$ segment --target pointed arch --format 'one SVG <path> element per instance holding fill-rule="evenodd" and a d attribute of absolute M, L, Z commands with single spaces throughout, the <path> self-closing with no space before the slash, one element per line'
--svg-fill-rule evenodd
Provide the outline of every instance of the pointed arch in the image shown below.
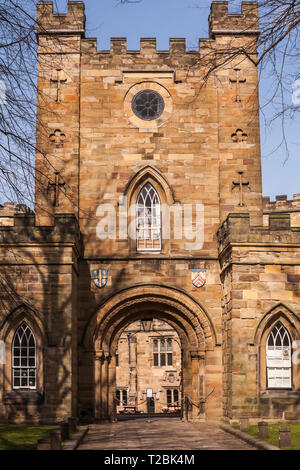
<path fill-rule="evenodd" d="M 266 368 L 267 388 L 270 389 L 274 388 L 279 389 L 292 388 L 292 359 L 291 355 L 292 349 L 290 336 L 288 331 L 282 323 L 281 321 L 277 321 L 269 333 L 266 340 Z"/>
<path fill-rule="evenodd" d="M 0 326 L 0 338 L 5 344 L 5 350 L 6 362 L 0 375 L 0 387 L 5 394 L 17 389 L 21 391 L 25 389 L 31 389 L 43 394 L 44 390 L 44 374 L 45 348 L 48 344 L 48 340 L 45 327 L 37 311 L 25 303 L 21 303 L 9 313 Z M 21 357 L 14 348 L 17 334 L 20 328 L 29 333 L 28 339 L 32 342 L 33 336 L 35 344 L 35 353 L 31 355 L 33 346 L 28 346 L 28 353 L 26 357 L 26 364 L 20 362 Z M 24 365 L 24 374 L 26 365 L 26 374 L 22 385 L 20 379 L 19 384 L 14 380 L 17 378 L 16 369 L 22 370 L 22 365 Z M 32 359 L 36 360 L 33 368 L 32 366 Z M 26 378 L 28 386 L 24 383 Z M 29 335 L 31 331 L 32 337 Z"/>
<path fill-rule="evenodd" d="M 147 182 L 142 188 L 137 196 L 136 205 L 136 228 L 137 250 L 140 251 L 160 251 L 161 247 L 161 202 L 158 194 L 150 182 Z"/>
<path fill-rule="evenodd" d="M 171 187 L 163 175 L 154 167 L 147 165 L 139 170 L 130 180 L 127 185 L 124 192 L 125 204 L 127 204 L 128 216 L 128 227 L 130 227 L 129 245 L 129 249 L 131 253 L 141 252 L 150 250 L 159 252 L 168 253 L 170 249 L 170 241 L 168 236 L 163 236 L 161 227 L 169 228 L 170 223 L 164 225 L 162 219 L 166 216 L 168 217 L 169 212 L 167 209 L 175 203 L 174 195 Z M 150 185 L 156 193 L 160 203 L 160 207 L 153 207 L 154 211 L 160 219 L 159 227 L 152 226 L 152 222 L 150 229 L 156 233 L 158 228 L 160 232 L 159 243 L 150 243 L 151 247 L 147 248 L 147 243 L 144 243 L 145 248 L 140 248 L 136 238 L 139 234 L 138 229 L 138 206 L 137 202 L 141 191 L 148 185 Z M 143 233 L 149 236 L 149 231 L 147 231 Z M 149 213 L 153 211 L 148 210 Z"/>
<path fill-rule="evenodd" d="M 37 351 L 35 335 L 31 329 L 25 321 L 23 321 L 16 330 L 12 342 L 12 387 L 14 390 L 19 389 L 36 389 L 36 353 Z"/>
<path fill-rule="evenodd" d="M 293 311 L 286 306 L 281 302 L 273 307 L 263 315 L 258 324 L 254 333 L 252 344 L 255 345 L 259 345 L 264 331 L 277 321 L 281 320 L 285 327 L 286 325 L 290 331 L 292 337 L 300 336 L 300 322 L 298 318 Z"/>
<path fill-rule="evenodd" d="M 0 340 L 6 341 L 9 334 L 10 334 L 11 330 L 15 330 L 19 324 L 23 321 L 27 323 L 34 332 L 36 336 L 37 335 L 41 337 L 43 344 L 48 344 L 48 340 L 45 326 L 42 321 L 40 317 L 38 312 L 26 303 L 21 303 L 16 307 L 6 316 L 4 320 L 0 326 Z"/>
<path fill-rule="evenodd" d="M 170 185 L 166 179 L 158 169 L 150 165 L 146 165 L 135 173 L 130 179 L 127 184 L 124 191 L 124 197 L 127 197 L 129 205 L 134 197 L 141 189 L 148 181 L 153 186 L 158 193 L 161 201 L 170 205 L 175 204 L 175 199 L 173 190 Z"/>
<path fill-rule="evenodd" d="M 296 315 L 284 304 L 281 303 L 274 306 L 267 312 L 263 316 L 257 326 L 252 343 L 256 345 L 259 356 L 259 387 L 260 393 L 265 393 L 269 390 L 293 390 L 299 388 L 300 383 L 298 369 L 298 365 L 293 363 L 292 358 L 294 341 L 298 341 L 300 337 L 300 322 Z"/>

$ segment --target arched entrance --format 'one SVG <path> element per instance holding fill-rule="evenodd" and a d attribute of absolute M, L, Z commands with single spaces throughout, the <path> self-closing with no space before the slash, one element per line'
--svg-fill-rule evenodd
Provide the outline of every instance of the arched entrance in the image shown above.
<path fill-rule="evenodd" d="M 167 323 L 152 317 L 148 314 L 141 320 L 131 324 L 121 333 L 116 354 L 116 375 L 115 408 L 117 420 L 125 420 L 149 417 L 181 417 L 183 398 L 181 358 L 182 354 L 181 343 L 176 330 Z"/>
<path fill-rule="evenodd" d="M 86 330 L 83 343 L 88 350 L 94 349 L 94 416 L 96 420 L 112 420 L 114 415 L 114 399 L 116 379 L 116 352 L 120 336 L 125 327 L 136 321 L 141 320 L 148 316 L 152 316 L 166 322 L 174 328 L 179 336 L 182 347 L 182 383 L 185 396 L 189 398 L 188 418 L 194 420 L 206 420 L 205 398 L 207 394 L 206 385 L 205 363 L 207 352 L 214 350 L 216 339 L 213 325 L 204 309 L 193 299 L 183 291 L 170 287 L 154 285 L 146 285 L 129 288 L 117 293 L 101 305 L 90 321 Z"/>

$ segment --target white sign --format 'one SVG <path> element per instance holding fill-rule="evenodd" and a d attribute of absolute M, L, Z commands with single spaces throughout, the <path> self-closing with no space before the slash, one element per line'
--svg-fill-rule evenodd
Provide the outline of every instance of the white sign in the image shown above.
<path fill-rule="evenodd" d="M 153 393 L 152 389 L 147 389 L 147 398 L 152 398 L 153 394 Z"/>
<path fill-rule="evenodd" d="M 291 388 L 291 365 L 290 348 L 287 346 L 278 346 L 276 347 L 267 347 L 267 368 L 268 386 L 276 388 Z"/>
<path fill-rule="evenodd" d="M 0 341 L 0 365 L 4 365 L 5 363 L 5 343 L 2 341 Z"/>

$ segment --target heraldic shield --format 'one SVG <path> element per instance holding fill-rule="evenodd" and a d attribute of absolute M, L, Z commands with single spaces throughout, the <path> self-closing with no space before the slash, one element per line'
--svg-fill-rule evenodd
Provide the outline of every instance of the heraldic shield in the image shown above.
<path fill-rule="evenodd" d="M 100 269 L 96 269 L 92 270 L 92 275 L 94 283 L 97 287 L 101 288 L 105 286 L 107 282 L 108 276 L 108 269 L 104 269 L 98 268 Z"/>
<path fill-rule="evenodd" d="M 198 288 L 204 286 L 206 282 L 206 269 L 192 269 L 191 272 L 192 282 L 194 286 Z"/>

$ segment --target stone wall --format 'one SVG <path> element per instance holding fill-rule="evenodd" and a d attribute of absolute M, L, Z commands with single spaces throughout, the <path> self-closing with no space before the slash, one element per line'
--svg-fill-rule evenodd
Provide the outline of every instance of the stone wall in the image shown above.
<path fill-rule="evenodd" d="M 296 392 L 299 388 L 299 365 L 293 362 L 293 390 L 268 390 L 266 386 L 264 335 L 269 326 L 280 320 L 286 325 L 292 341 L 299 339 L 300 287 L 300 227 L 291 228 L 288 214 L 275 214 L 270 214 L 270 227 L 250 227 L 248 215 L 230 215 L 219 231 L 221 274 L 223 289 L 223 299 L 224 333 L 223 342 L 226 361 L 224 373 L 225 397 L 224 415 L 233 419 L 244 413 L 252 418 L 260 417 L 283 419 L 286 413 L 299 414 L 299 398 Z"/>
<path fill-rule="evenodd" d="M 46 227 L 35 226 L 35 215 L 15 214 L 13 226 L 2 225 L 0 213 L 0 232 L 1 254 L 0 285 L 1 292 L 0 315 L 1 340 L 6 343 L 6 365 L 1 366 L 0 387 L 0 419 L 8 419 L 12 422 L 53 422 L 64 419 L 76 413 L 77 405 L 77 305 L 76 300 L 78 268 L 77 261 L 80 247 L 78 226 L 74 216 L 55 216 L 55 225 Z M 11 376 L 11 347 L 14 331 L 23 321 L 27 322 L 33 331 L 38 345 L 37 369 L 39 377 L 36 392 L 29 392 L 28 397 L 19 390 L 12 391 Z"/>

